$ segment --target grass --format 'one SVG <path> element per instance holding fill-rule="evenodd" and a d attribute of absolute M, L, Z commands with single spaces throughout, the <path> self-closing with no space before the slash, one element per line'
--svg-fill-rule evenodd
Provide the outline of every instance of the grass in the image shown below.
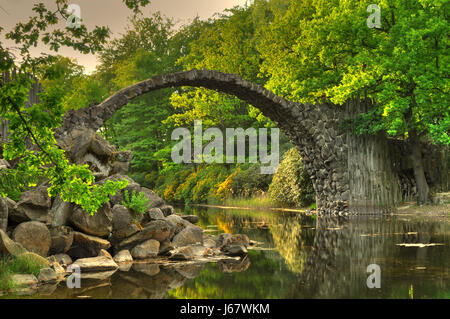
<path fill-rule="evenodd" d="M 23 256 L 14 257 L 10 256 L 0 258 L 0 291 L 6 291 L 14 289 L 14 284 L 12 278 L 13 274 L 30 274 L 38 276 L 42 266 L 34 260 Z"/>
<path fill-rule="evenodd" d="M 264 195 L 256 196 L 249 198 L 241 197 L 229 198 L 222 201 L 218 201 L 217 199 L 209 199 L 208 204 L 212 205 L 216 205 L 234 207 L 251 208 L 264 210 L 265 209 L 279 208 L 306 209 L 313 210 L 317 208 L 315 203 L 307 207 L 290 207 L 276 202 L 271 199 L 267 194 L 262 194 Z"/>
<path fill-rule="evenodd" d="M 269 208 L 276 207 L 276 205 L 271 199 L 266 196 L 260 196 L 262 197 L 242 198 L 233 198 L 225 199 L 221 204 L 221 205 L 228 206 L 245 207 L 258 208 Z"/>

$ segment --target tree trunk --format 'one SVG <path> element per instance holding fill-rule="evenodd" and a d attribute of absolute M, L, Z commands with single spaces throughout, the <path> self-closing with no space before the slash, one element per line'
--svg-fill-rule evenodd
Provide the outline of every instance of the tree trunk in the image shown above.
<path fill-rule="evenodd" d="M 421 147 L 419 141 L 415 132 L 411 134 L 410 142 L 411 152 L 411 158 L 413 166 L 414 175 L 416 183 L 418 196 L 418 203 L 423 204 L 428 201 L 429 191 L 429 187 L 426 180 L 425 175 L 423 164 L 422 157 Z"/>

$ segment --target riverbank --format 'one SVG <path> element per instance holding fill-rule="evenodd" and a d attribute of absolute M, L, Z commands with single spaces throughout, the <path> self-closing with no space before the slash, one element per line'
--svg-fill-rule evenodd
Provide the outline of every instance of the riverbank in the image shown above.
<path fill-rule="evenodd" d="M 215 208 L 226 209 L 247 210 L 255 210 L 255 209 L 263 211 L 273 211 L 288 212 L 292 212 L 303 213 L 308 214 L 309 212 L 306 208 L 300 209 L 288 208 L 266 207 L 262 207 L 240 206 L 227 206 L 223 205 L 201 204 L 189 204 L 188 206 L 196 207 Z"/>
<path fill-rule="evenodd" d="M 397 212 L 394 213 L 394 215 L 418 215 L 426 217 L 431 217 L 435 216 L 444 217 L 450 217 L 450 203 L 429 204 L 425 205 L 418 205 L 414 202 L 408 202 L 410 203 L 405 203 L 397 208 Z"/>
<path fill-rule="evenodd" d="M 441 216 L 450 217 L 450 203 L 442 203 L 434 204 L 418 205 L 414 202 L 408 202 L 403 204 L 396 208 L 396 211 L 391 214 L 394 215 L 412 215 L 435 216 Z M 303 213 L 307 215 L 315 215 L 314 211 L 307 208 L 297 208 L 269 207 L 265 206 L 261 207 L 248 205 L 235 205 L 203 204 L 190 204 L 187 206 L 195 207 L 214 208 L 236 210 L 250 210 L 271 211 Z"/>

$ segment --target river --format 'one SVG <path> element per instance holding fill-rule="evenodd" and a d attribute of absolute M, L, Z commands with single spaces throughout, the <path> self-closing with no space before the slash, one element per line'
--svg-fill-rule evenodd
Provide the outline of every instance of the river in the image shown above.
<path fill-rule="evenodd" d="M 193 214 L 200 216 L 199 224 L 207 233 L 218 234 L 223 232 L 247 234 L 251 239 L 260 242 L 256 249 L 250 249 L 247 257 L 239 261 L 184 266 L 180 267 L 149 265 L 134 266 L 126 271 L 118 271 L 106 281 L 96 282 L 82 282 L 82 289 L 69 289 L 62 284 L 50 291 L 29 297 L 34 298 L 239 298 L 450 298 L 450 218 L 444 214 L 434 217 L 423 217 L 403 214 L 387 216 L 339 218 L 309 216 L 297 213 L 248 210 L 227 210 L 215 208 L 190 208 L 178 209 L 178 213 Z M 379 265 L 379 288 L 369 288 L 367 284 L 369 273 L 366 268 L 372 264 Z"/>

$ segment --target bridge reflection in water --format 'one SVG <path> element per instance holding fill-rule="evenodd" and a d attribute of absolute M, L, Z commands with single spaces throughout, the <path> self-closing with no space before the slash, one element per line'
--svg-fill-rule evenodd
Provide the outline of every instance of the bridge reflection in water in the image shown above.
<path fill-rule="evenodd" d="M 125 271 L 119 271 L 104 282 L 83 282 L 81 290 L 72 290 L 60 286 L 45 298 L 72 298 L 81 297 L 104 298 L 382 298 L 450 298 L 450 272 L 448 267 L 450 260 L 450 218 L 445 216 L 429 218 L 399 215 L 395 216 L 342 218 L 305 216 L 300 214 L 258 211 L 208 209 L 185 209 L 186 213 L 200 215 L 200 224 L 208 233 L 215 234 L 227 231 L 246 234 L 252 239 L 261 243 L 256 250 L 250 250 L 246 259 L 240 261 L 181 266 L 135 265 Z M 381 269 L 381 288 L 369 289 L 365 283 L 370 274 L 365 271 L 369 264 L 378 264 Z M 422 247 L 410 244 L 443 244 Z"/>

